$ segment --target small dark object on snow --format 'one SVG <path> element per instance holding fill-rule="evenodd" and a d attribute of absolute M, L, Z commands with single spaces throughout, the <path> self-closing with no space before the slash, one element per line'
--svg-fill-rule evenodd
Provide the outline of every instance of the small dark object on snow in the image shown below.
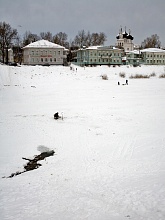
<path fill-rule="evenodd" d="M 126 80 L 126 85 L 128 85 L 128 80 Z"/>
<path fill-rule="evenodd" d="M 54 114 L 54 119 L 57 119 L 55 120 L 59 119 L 60 116 L 59 116 L 58 112 Z"/>
<path fill-rule="evenodd" d="M 120 82 L 118 82 L 118 85 L 120 85 Z"/>

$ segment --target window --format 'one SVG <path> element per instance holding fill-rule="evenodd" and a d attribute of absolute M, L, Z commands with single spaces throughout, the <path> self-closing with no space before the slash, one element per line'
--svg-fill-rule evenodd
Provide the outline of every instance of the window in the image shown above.
<path fill-rule="evenodd" d="M 41 58 L 41 62 L 43 62 L 43 58 Z"/>
<path fill-rule="evenodd" d="M 45 60 L 46 63 L 48 61 L 46 57 Z"/>
<path fill-rule="evenodd" d="M 50 62 L 52 62 L 52 58 L 50 58 Z"/>
<path fill-rule="evenodd" d="M 56 58 L 54 58 L 54 62 L 56 62 Z"/>
<path fill-rule="evenodd" d="M 60 55 L 60 51 L 58 51 L 58 55 Z"/>

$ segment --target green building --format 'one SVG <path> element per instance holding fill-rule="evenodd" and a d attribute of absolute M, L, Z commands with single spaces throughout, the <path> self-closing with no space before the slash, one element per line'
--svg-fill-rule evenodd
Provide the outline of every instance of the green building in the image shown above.
<path fill-rule="evenodd" d="M 104 65 L 122 65 L 122 58 L 124 55 L 124 49 L 120 49 L 115 47 L 109 46 L 91 46 L 87 48 L 85 48 L 85 47 L 78 50 L 77 53 L 77 63 L 75 64 L 82 66 L 87 66 Z"/>
<path fill-rule="evenodd" d="M 126 54 L 126 64 L 132 65 L 134 66 L 138 66 L 139 64 L 150 65 L 165 65 L 165 50 L 164 50 L 157 48 L 148 48 L 141 50 L 137 50 L 131 51 L 127 53 Z"/>

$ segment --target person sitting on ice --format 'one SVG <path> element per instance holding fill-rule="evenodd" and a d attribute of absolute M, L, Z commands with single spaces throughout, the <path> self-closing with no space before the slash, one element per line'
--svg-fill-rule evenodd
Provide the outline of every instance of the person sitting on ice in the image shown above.
<path fill-rule="evenodd" d="M 59 114 L 58 113 L 57 111 L 54 115 L 54 119 L 56 119 L 56 120 L 60 118 Z"/>

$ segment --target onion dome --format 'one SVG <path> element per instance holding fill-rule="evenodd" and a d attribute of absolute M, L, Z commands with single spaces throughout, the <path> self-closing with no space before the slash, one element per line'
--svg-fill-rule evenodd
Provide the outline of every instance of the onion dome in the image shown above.
<path fill-rule="evenodd" d="M 119 33 L 116 37 L 116 39 L 120 39 Z"/>
<path fill-rule="evenodd" d="M 128 34 L 127 39 L 133 40 L 134 38 L 132 35 Z"/>
<path fill-rule="evenodd" d="M 123 38 L 127 38 L 128 34 L 126 31 L 122 33 L 123 37 Z"/>

